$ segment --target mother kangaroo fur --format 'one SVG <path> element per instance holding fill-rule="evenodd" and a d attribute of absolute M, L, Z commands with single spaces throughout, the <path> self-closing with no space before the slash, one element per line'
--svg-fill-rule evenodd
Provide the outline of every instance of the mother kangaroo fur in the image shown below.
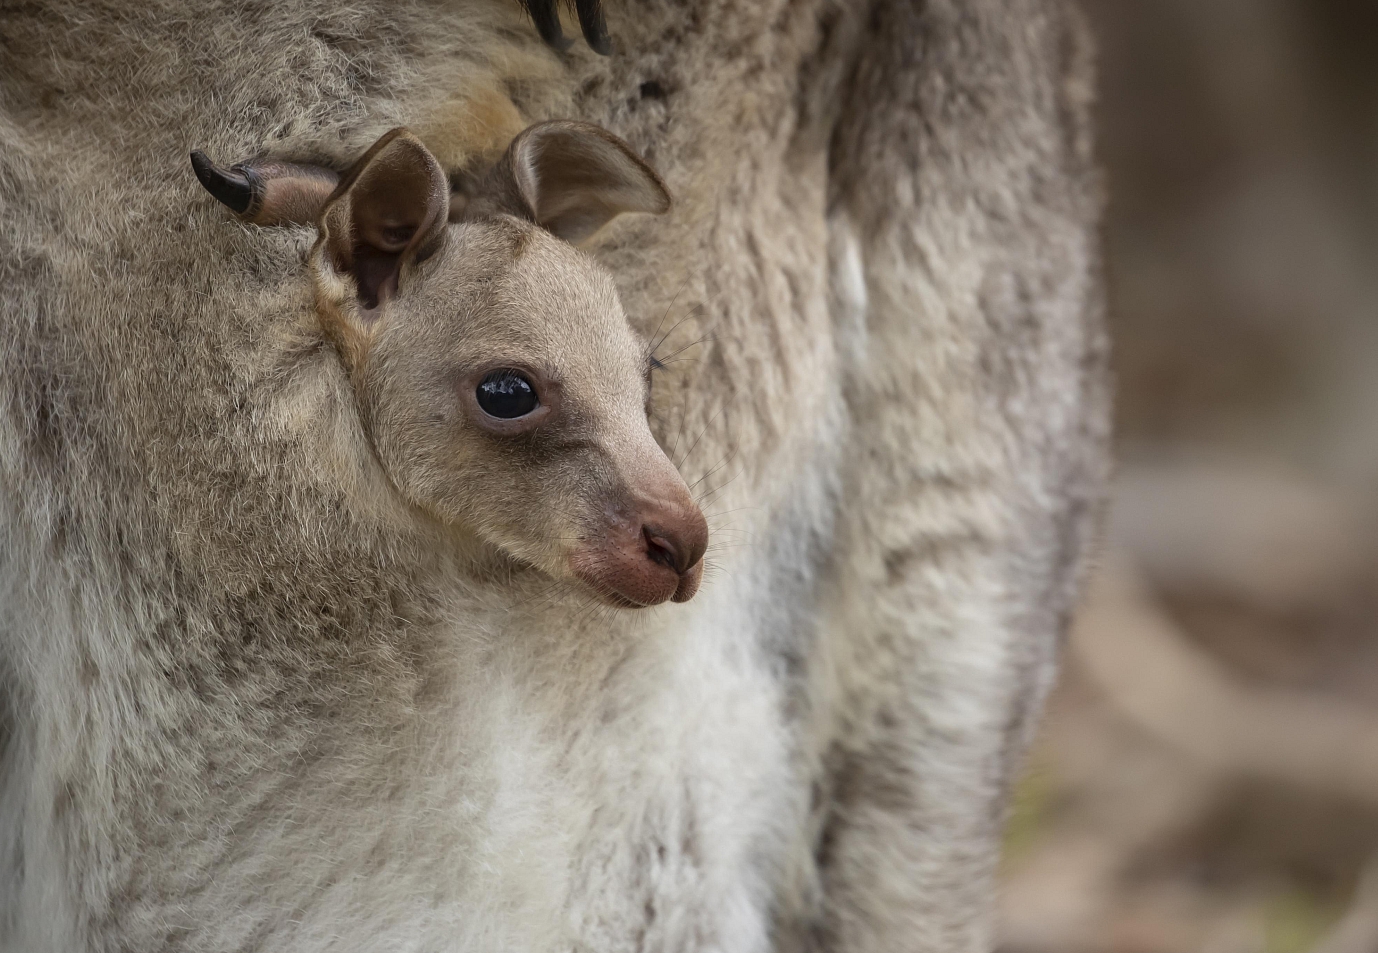
<path fill-rule="evenodd" d="M 0 0 L 0 951 L 753 951 L 855 953 L 987 950 L 1003 811 L 1077 596 L 1105 483 L 1108 404 L 1096 226 L 1099 192 L 1088 122 L 1091 56 L 1082 23 L 1065 0 L 607 0 L 613 55 L 545 46 L 514 0 Z M 344 168 L 386 129 L 407 125 L 460 183 L 530 122 L 567 116 L 619 134 L 659 170 L 677 201 L 669 216 L 619 219 L 588 246 L 615 277 L 629 317 L 668 365 L 654 377 L 651 426 L 698 496 L 712 529 L 704 585 L 692 602 L 633 611 L 605 607 L 499 555 L 464 558 L 450 531 L 408 508 L 381 474 L 337 353 L 308 327 L 310 229 L 259 229 L 236 222 L 191 177 L 186 155 L 271 156 Z"/>

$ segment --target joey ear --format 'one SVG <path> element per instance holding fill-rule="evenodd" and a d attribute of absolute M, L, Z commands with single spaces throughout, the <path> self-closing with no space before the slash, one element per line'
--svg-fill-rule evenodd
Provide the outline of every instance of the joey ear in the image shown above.
<path fill-rule="evenodd" d="M 349 274 L 355 281 L 359 300 L 365 309 L 374 309 L 396 293 L 398 276 L 404 263 L 425 256 L 442 237 L 450 206 L 449 183 L 438 162 L 414 135 L 400 127 L 382 136 L 344 176 L 327 205 L 321 219 L 322 242 L 327 261 L 339 272 Z"/>
<path fill-rule="evenodd" d="M 671 196 L 657 173 L 621 139 L 593 124 L 571 121 L 550 121 L 533 125 L 518 135 L 486 181 L 481 194 L 466 217 L 501 211 L 527 218 L 566 241 L 577 243 L 589 237 L 614 217 L 625 212 L 665 213 L 671 205 Z"/>

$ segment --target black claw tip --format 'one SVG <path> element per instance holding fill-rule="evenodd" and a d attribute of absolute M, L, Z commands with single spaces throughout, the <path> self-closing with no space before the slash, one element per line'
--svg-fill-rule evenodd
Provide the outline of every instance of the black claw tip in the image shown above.
<path fill-rule="evenodd" d="M 563 36 L 557 10 L 557 0 L 523 0 L 523 5 L 532 19 L 542 40 L 548 45 L 560 51 L 567 50 L 573 42 Z"/>
<path fill-rule="evenodd" d="M 611 55 L 612 49 L 600 0 L 576 0 L 576 9 L 582 31 L 590 48 L 603 56 Z"/>
<path fill-rule="evenodd" d="M 247 175 L 233 170 L 224 170 L 215 165 L 203 151 L 192 151 L 190 158 L 195 174 L 200 182 L 212 196 L 238 214 L 245 214 L 253 203 L 255 190 L 253 184 Z"/>

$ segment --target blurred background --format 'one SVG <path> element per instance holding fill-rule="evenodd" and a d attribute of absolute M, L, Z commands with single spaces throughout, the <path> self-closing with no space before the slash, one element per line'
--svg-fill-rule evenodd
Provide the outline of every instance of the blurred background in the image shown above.
<path fill-rule="evenodd" d="M 1110 536 L 1010 821 L 1001 891 L 1002 952 L 1016 953 L 1378 953 L 1378 410 L 1378 0 L 1082 0 L 1101 42 L 1100 129 L 1110 202 L 1105 231 L 1117 372 L 1120 470 Z"/>

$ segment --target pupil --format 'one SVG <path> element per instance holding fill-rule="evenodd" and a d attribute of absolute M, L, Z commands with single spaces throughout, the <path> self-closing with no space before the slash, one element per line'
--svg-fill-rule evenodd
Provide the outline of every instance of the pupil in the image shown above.
<path fill-rule="evenodd" d="M 482 379 L 476 390 L 477 401 L 483 411 L 493 417 L 503 419 L 511 419 L 528 415 L 540 405 L 534 387 L 526 377 L 514 370 L 505 369 L 491 372 Z"/>

